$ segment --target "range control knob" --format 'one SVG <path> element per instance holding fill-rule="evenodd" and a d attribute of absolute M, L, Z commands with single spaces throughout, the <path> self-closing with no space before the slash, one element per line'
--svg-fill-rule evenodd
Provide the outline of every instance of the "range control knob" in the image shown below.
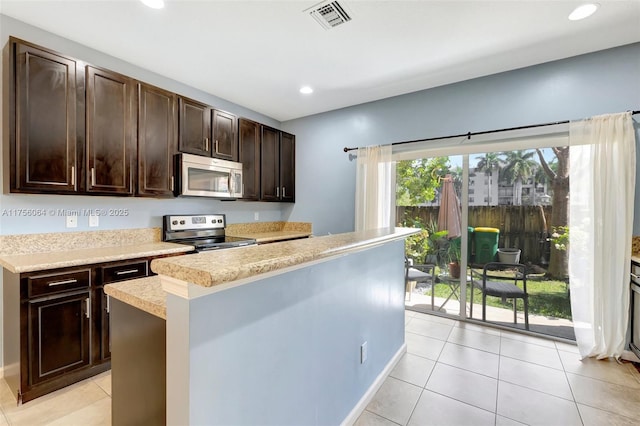
<path fill-rule="evenodd" d="M 218 219 L 218 223 L 222 223 L 224 221 L 222 219 Z"/>
<path fill-rule="evenodd" d="M 178 223 L 178 221 L 177 220 L 173 220 L 172 223 L 172 225 L 177 225 Z"/>
<path fill-rule="evenodd" d="M 184 219 L 183 221 L 182 219 L 180 222 L 181 225 L 184 225 L 185 223 Z"/>

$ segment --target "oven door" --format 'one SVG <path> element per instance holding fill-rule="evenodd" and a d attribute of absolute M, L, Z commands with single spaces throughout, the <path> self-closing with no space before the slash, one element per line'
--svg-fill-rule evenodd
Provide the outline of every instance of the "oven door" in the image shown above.
<path fill-rule="evenodd" d="M 237 169 L 236 165 L 242 166 L 238 163 L 234 163 L 226 161 L 184 154 L 180 154 L 178 162 L 181 171 L 180 176 L 180 191 L 179 195 L 231 199 L 242 197 L 242 169 Z"/>

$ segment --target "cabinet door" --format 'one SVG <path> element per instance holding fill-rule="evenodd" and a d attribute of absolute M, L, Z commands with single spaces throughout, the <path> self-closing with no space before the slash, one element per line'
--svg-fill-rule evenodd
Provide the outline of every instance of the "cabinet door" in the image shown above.
<path fill-rule="evenodd" d="M 133 80 L 119 74 L 87 66 L 87 100 L 86 104 L 87 114 L 87 186 L 87 192 L 133 195 L 133 164 L 135 164 L 136 131 L 135 96 L 135 84 Z"/>
<path fill-rule="evenodd" d="M 281 200 L 285 202 L 295 202 L 295 136 L 284 132 L 281 133 L 280 154 L 280 184 L 281 188 L 280 192 Z"/>
<path fill-rule="evenodd" d="M 239 160 L 243 165 L 243 200 L 260 200 L 260 124 L 242 118 L 238 120 L 239 134 Z"/>
<path fill-rule="evenodd" d="M 211 130 L 211 114 L 208 106 L 186 98 L 179 98 L 179 152 L 189 153 L 197 155 L 210 156 L 211 152 L 210 136 Z"/>
<path fill-rule="evenodd" d="M 212 124 L 213 134 L 212 132 L 213 147 L 212 156 L 218 158 L 233 161 L 238 161 L 237 116 L 218 110 L 213 110 L 212 115 Z"/>
<path fill-rule="evenodd" d="M 261 138 L 261 200 L 266 201 L 279 201 L 280 197 L 279 166 L 279 156 L 280 134 L 278 130 L 268 127 L 262 125 Z"/>
<path fill-rule="evenodd" d="M 97 294 L 99 295 L 100 301 L 101 324 L 102 324 L 100 336 L 100 360 L 105 361 L 111 359 L 111 350 L 110 327 L 110 300 L 109 295 L 105 294 L 102 287 L 97 290 Z"/>
<path fill-rule="evenodd" d="M 82 292 L 51 299 L 47 298 L 37 299 L 28 302 L 29 328 L 28 334 L 29 346 L 30 386 L 59 376 L 69 372 L 89 365 L 90 334 L 89 330 L 90 302 L 89 292 Z"/>
<path fill-rule="evenodd" d="M 78 190 L 76 175 L 78 171 L 77 139 L 77 91 L 82 89 L 82 71 L 78 73 L 76 61 L 25 44 L 15 43 L 14 48 L 15 71 L 14 90 L 10 90 L 11 132 L 11 190 L 18 192 L 74 192 Z"/>
<path fill-rule="evenodd" d="M 173 166 L 174 155 L 177 151 L 177 96 L 170 92 L 143 84 L 139 84 L 138 98 L 139 102 L 138 109 L 138 194 L 145 196 L 173 196 L 174 175 Z"/>

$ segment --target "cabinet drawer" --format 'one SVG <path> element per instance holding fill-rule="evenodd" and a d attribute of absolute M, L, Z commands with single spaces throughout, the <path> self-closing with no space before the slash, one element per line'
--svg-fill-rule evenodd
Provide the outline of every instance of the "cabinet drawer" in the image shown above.
<path fill-rule="evenodd" d="M 42 275 L 32 276 L 27 279 L 28 283 L 28 296 L 29 298 L 61 292 L 86 288 L 90 286 L 91 278 L 91 274 L 90 269 L 82 269 L 67 272 Z"/>
<path fill-rule="evenodd" d="M 148 262 L 146 260 L 123 263 L 111 266 L 107 266 L 102 269 L 102 283 L 107 284 L 113 282 L 137 278 L 142 277 L 146 277 L 148 274 Z"/>

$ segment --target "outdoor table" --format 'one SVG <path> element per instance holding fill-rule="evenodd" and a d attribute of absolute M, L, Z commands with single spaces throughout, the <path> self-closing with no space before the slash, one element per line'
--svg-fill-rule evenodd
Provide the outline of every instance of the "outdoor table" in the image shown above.
<path fill-rule="evenodd" d="M 459 301 L 460 299 L 459 294 L 461 277 L 455 278 L 452 277 L 448 274 L 441 274 L 437 276 L 437 277 L 440 282 L 448 285 L 451 291 L 443 303 L 438 307 L 439 312 L 453 296 Z M 467 283 L 471 282 L 471 278 L 468 274 L 466 277 Z M 435 294 L 435 285 L 432 294 Z M 432 308 L 434 304 L 433 301 L 434 300 L 432 297 Z"/>

